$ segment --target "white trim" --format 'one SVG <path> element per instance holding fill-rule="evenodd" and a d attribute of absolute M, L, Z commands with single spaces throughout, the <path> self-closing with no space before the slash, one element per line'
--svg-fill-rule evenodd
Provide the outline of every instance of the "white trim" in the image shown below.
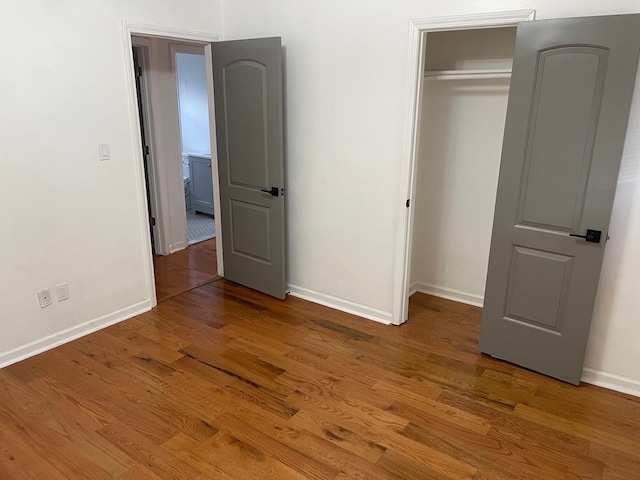
<path fill-rule="evenodd" d="M 125 36 L 137 35 L 148 36 L 152 36 L 170 39 L 179 41 L 184 40 L 198 42 L 204 44 L 220 40 L 223 36 L 219 34 L 195 31 L 191 31 L 170 27 L 123 21 L 122 23 Z"/>
<path fill-rule="evenodd" d="M 218 275 L 224 278 L 223 247 L 223 230 L 221 220 L 221 208 L 219 171 L 217 145 L 217 139 L 215 113 L 215 99 L 213 79 L 212 50 L 211 44 L 205 45 L 205 61 L 207 81 L 208 96 L 210 139 L 211 145 L 212 171 L 214 190 L 214 216 L 216 236 L 216 251 Z"/>
<path fill-rule="evenodd" d="M 291 296 L 297 297 L 315 303 L 322 305 L 344 312 L 388 325 L 391 325 L 391 313 L 376 309 L 344 299 L 294 285 L 288 284 L 287 287 Z"/>
<path fill-rule="evenodd" d="M 429 32 L 453 30 L 466 30 L 490 28 L 511 27 L 515 26 L 522 21 L 530 21 L 535 19 L 535 10 L 530 9 L 517 10 L 450 16 L 416 19 L 410 21 L 411 25 L 422 32 Z M 410 57 L 411 62 L 416 60 Z"/>
<path fill-rule="evenodd" d="M 150 310 L 153 305 L 153 299 L 147 299 L 140 302 L 81 324 L 29 343 L 0 354 L 0 368 L 2 368 L 74 340 L 109 326 L 120 322 Z"/>
<path fill-rule="evenodd" d="M 417 292 L 435 296 L 462 303 L 483 308 L 484 296 L 472 294 L 449 288 L 426 284 L 416 283 L 410 287 L 410 295 Z"/>
<path fill-rule="evenodd" d="M 184 240 L 186 241 L 181 241 L 171 244 L 168 245 L 168 255 L 184 249 L 188 247 L 189 245 L 188 240 Z M 186 221 L 186 208 L 185 210 L 185 223 Z"/>
<path fill-rule="evenodd" d="M 426 80 L 460 80 L 475 79 L 479 78 L 484 79 L 492 79 L 511 78 L 511 69 L 486 69 L 484 70 L 452 70 L 430 71 L 425 71 L 424 76 Z"/>
<path fill-rule="evenodd" d="M 133 56 L 132 31 L 123 23 L 123 39 L 126 86 L 128 92 L 130 116 L 130 126 L 133 133 L 133 149 L 131 153 L 135 164 L 135 184 L 137 188 L 138 204 L 138 213 L 141 220 L 140 226 L 146 260 L 145 265 L 147 295 L 151 297 L 151 307 L 157 305 L 153 260 L 153 254 L 151 244 L 150 225 L 148 213 L 144 167 L 144 161 L 142 157 L 142 146 L 137 98 L 137 94 L 133 64 Z"/>
<path fill-rule="evenodd" d="M 412 20 L 409 25 L 409 45 L 404 127 L 400 178 L 400 189 L 398 201 L 399 219 L 396 238 L 396 243 L 392 317 L 392 323 L 398 325 L 407 320 L 411 247 L 413 232 L 413 208 L 406 208 L 405 203 L 407 199 L 414 200 L 415 180 L 415 170 L 417 162 L 418 133 L 420 125 L 420 111 L 424 64 L 424 49 L 426 42 L 426 33 L 437 31 L 486 28 L 497 27 L 511 27 L 522 21 L 534 20 L 535 10 L 510 11 Z"/>
<path fill-rule="evenodd" d="M 635 379 L 605 372 L 588 368 L 583 368 L 581 381 L 587 383 L 638 397 L 640 397 L 640 381 Z"/>

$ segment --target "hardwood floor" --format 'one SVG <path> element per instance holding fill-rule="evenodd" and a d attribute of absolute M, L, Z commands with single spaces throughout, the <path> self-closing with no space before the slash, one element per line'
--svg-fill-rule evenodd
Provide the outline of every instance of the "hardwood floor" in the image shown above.
<path fill-rule="evenodd" d="M 216 250 L 216 240 L 214 238 L 196 244 L 167 256 L 154 255 L 154 265 L 156 284 L 156 293 L 158 302 L 162 301 L 220 278 L 217 273 Z"/>
<path fill-rule="evenodd" d="M 0 479 L 332 479 L 640 479 L 640 399 L 588 385 L 574 387 L 477 354 L 480 309 L 420 294 L 412 297 L 410 322 L 400 327 L 385 326 L 295 298 L 282 302 L 219 279 L 162 301 L 154 310 L 27 360 L 0 370 Z M 174 291 L 177 282 L 165 286 L 160 272 L 158 291 Z"/>

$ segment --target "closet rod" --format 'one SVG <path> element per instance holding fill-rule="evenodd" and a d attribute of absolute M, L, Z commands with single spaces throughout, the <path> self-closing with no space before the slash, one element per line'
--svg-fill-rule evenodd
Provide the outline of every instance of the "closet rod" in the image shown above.
<path fill-rule="evenodd" d="M 479 78 L 489 79 L 506 78 L 510 78 L 511 74 L 511 69 L 487 69 L 485 70 L 453 70 L 431 71 L 425 71 L 425 78 L 433 80 L 461 80 Z"/>

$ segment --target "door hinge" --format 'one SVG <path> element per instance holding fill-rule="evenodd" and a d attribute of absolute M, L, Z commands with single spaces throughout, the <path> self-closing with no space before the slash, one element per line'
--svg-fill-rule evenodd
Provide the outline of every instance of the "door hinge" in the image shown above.
<path fill-rule="evenodd" d="M 152 217 L 151 220 L 151 226 L 156 226 L 156 219 Z"/>
<path fill-rule="evenodd" d="M 145 155 L 149 155 L 150 153 L 150 151 L 149 146 L 145 145 L 144 144 L 143 150 Z"/>
<path fill-rule="evenodd" d="M 407 199 L 406 202 L 406 208 L 409 208 L 410 206 L 410 199 Z"/>
<path fill-rule="evenodd" d="M 136 71 L 136 73 L 137 77 L 141 78 L 143 74 L 143 70 L 141 66 L 137 66 Z"/>

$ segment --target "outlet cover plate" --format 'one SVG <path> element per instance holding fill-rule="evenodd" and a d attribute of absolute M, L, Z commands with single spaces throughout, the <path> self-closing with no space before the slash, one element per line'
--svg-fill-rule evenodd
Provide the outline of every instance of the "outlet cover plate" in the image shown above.
<path fill-rule="evenodd" d="M 67 283 L 57 284 L 56 287 L 57 300 L 58 302 L 62 301 L 70 299 L 69 298 L 69 292 Z"/>
<path fill-rule="evenodd" d="M 51 294 L 48 288 L 37 292 L 38 297 L 41 308 L 49 307 L 52 303 L 52 299 Z"/>

